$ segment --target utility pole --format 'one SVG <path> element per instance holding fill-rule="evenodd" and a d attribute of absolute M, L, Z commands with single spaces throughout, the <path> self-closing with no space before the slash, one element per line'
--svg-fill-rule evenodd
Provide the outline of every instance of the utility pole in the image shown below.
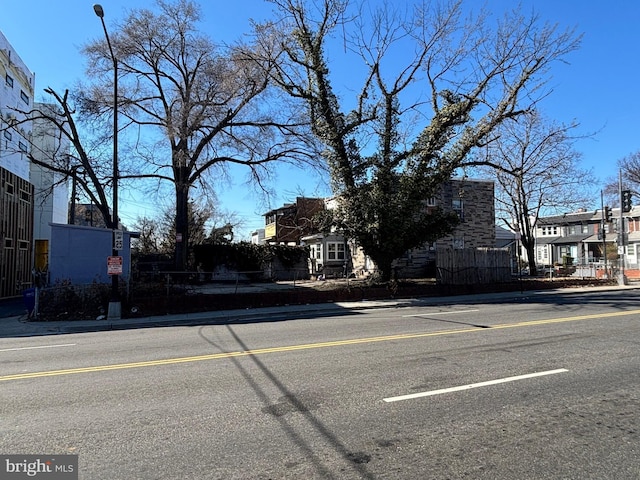
<path fill-rule="evenodd" d="M 604 279 L 608 279 L 607 255 L 606 248 L 606 230 L 605 226 L 606 220 L 606 216 L 602 189 L 601 192 L 601 215 L 602 221 L 601 219 L 602 242 L 604 261 Z"/>
<path fill-rule="evenodd" d="M 625 275 L 625 243 L 624 213 L 622 179 L 622 172 L 620 168 L 619 173 L 619 201 L 620 207 L 618 231 L 618 256 L 620 264 L 619 266 L 618 283 L 620 285 L 626 285 L 627 283 Z"/>

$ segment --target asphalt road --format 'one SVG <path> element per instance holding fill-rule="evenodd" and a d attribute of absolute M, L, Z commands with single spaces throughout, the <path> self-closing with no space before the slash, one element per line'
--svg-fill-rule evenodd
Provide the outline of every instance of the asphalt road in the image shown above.
<path fill-rule="evenodd" d="M 541 295 L 506 303 L 471 303 L 368 310 L 350 314 L 233 325 L 159 328 L 37 337 L 0 339 L 0 452 L 20 454 L 78 454 L 81 479 L 528 479 L 640 479 L 640 294 L 633 290 L 559 296 Z"/>

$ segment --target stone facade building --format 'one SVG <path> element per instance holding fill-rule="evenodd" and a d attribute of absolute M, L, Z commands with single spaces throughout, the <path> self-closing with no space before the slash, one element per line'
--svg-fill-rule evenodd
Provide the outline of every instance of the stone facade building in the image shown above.
<path fill-rule="evenodd" d="M 422 247 L 410 250 L 394 262 L 394 267 L 399 276 L 406 278 L 413 278 L 436 277 L 435 267 L 438 251 L 453 249 L 496 248 L 496 242 L 494 192 L 494 185 L 492 181 L 485 181 L 462 179 L 453 179 L 442 185 L 440 192 L 434 198 L 428 199 L 428 205 L 432 207 L 441 207 L 444 211 L 455 211 L 460 218 L 460 223 L 451 235 L 446 236 L 431 244 L 426 244 Z M 362 270 L 365 274 L 371 271 L 373 265 L 361 254 L 354 258 L 354 271 Z"/>
<path fill-rule="evenodd" d="M 426 200 L 427 208 L 441 207 L 444 211 L 454 211 L 459 215 L 461 222 L 453 233 L 435 242 L 409 251 L 393 263 L 398 276 L 405 278 L 414 278 L 435 277 L 437 252 L 450 249 L 496 248 L 494 185 L 492 181 L 483 181 L 463 179 L 453 179 L 443 185 L 436 196 Z M 377 267 L 354 241 L 333 232 L 328 234 L 316 233 L 303 237 L 303 242 L 310 247 L 310 274 L 315 275 L 338 276 L 349 274 L 357 276 L 367 276 L 374 272 Z M 332 208 L 332 203 L 330 199 L 327 203 L 327 208 Z"/>

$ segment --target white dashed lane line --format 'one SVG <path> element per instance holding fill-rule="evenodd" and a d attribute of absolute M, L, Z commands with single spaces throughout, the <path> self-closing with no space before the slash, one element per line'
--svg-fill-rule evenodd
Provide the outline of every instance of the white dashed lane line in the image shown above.
<path fill-rule="evenodd" d="M 534 373 L 517 376 L 508 377 L 500 379 L 465 385 L 442 389 L 405 395 L 393 397 L 385 398 L 383 400 L 388 403 L 393 402 L 413 399 L 430 396 L 467 390 L 482 387 L 494 385 L 521 380 L 550 375 L 567 372 L 567 369 L 558 369 L 547 371 Z"/>
<path fill-rule="evenodd" d="M 402 318 L 415 317 L 420 317 L 440 315 L 447 315 L 458 314 L 478 312 L 478 309 L 472 309 L 468 310 L 445 311 L 436 312 L 422 313 L 416 314 L 402 315 Z"/>
<path fill-rule="evenodd" d="M 0 353 L 5 352 L 9 352 L 40 349 L 56 348 L 69 347 L 77 345 L 75 344 L 59 344 L 57 345 L 48 345 L 36 346 L 24 347 L 20 347 L 5 349 L 0 349 Z"/>

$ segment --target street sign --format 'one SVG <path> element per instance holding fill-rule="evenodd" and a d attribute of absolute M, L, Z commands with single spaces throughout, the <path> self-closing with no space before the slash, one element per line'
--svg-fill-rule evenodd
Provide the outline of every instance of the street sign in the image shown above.
<path fill-rule="evenodd" d="M 113 245 L 113 249 L 118 250 L 122 250 L 123 248 L 123 231 L 119 230 L 116 230 L 113 232 L 114 236 Z"/>
<path fill-rule="evenodd" d="M 107 271 L 108 275 L 121 275 L 123 272 L 123 258 L 120 256 L 107 256 Z"/>

